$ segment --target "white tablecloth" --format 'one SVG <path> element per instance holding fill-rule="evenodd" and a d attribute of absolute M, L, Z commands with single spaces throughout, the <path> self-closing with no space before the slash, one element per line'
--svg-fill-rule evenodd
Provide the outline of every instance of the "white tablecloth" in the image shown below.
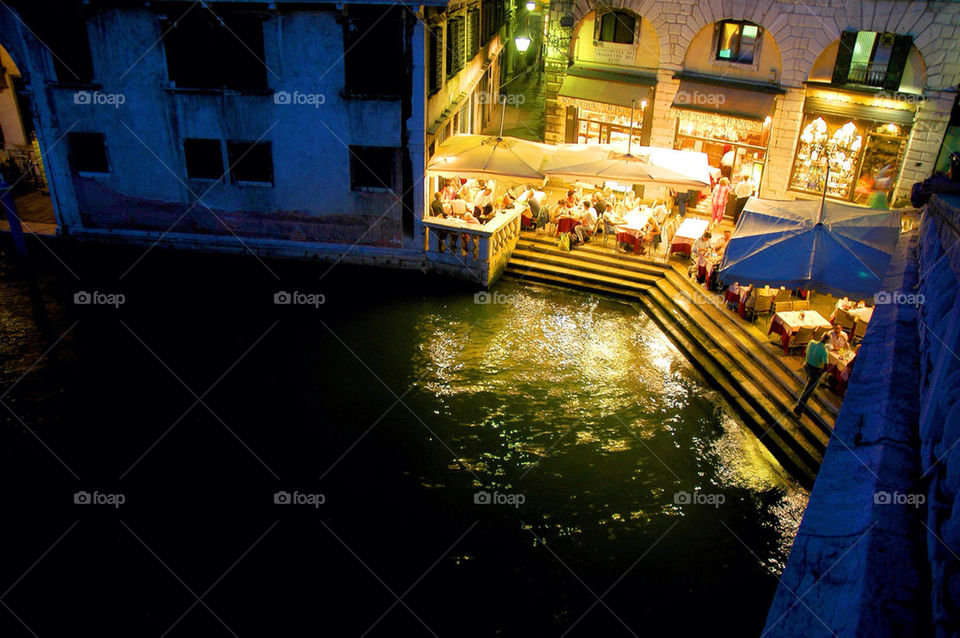
<path fill-rule="evenodd" d="M 815 329 L 821 327 L 827 329 L 832 327 L 829 321 L 816 311 L 810 310 L 804 311 L 785 311 L 776 313 L 776 316 L 780 321 L 791 333 L 795 332 L 802 327 L 806 327 Z M 801 312 L 804 314 L 801 320 Z"/>
<path fill-rule="evenodd" d="M 687 217 L 680 225 L 675 234 L 673 242 L 677 242 L 680 239 L 689 239 L 691 243 L 702 236 L 708 226 L 709 222 L 699 218 Z"/>
<path fill-rule="evenodd" d="M 863 308 L 856 308 L 847 310 L 848 314 L 852 315 L 861 321 L 869 323 L 873 313 L 874 307 L 865 307 Z"/>

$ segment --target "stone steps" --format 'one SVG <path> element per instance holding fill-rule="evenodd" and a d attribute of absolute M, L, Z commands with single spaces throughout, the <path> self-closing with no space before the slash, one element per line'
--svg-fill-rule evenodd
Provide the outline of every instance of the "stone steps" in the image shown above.
<path fill-rule="evenodd" d="M 761 340 L 752 332 L 748 324 L 726 309 L 720 296 L 709 293 L 701 286 L 687 278 L 684 267 L 674 263 L 672 268 L 667 271 L 665 279 L 689 299 L 698 303 L 698 308 L 703 314 L 718 330 L 731 337 L 733 344 L 756 365 L 766 368 L 771 378 L 784 390 L 796 397 L 806 381 L 798 372 L 791 369 L 779 355 L 771 353 L 771 348 L 775 353 L 779 347 L 765 338 Z M 833 424 L 841 406 L 822 393 L 816 392 L 808 404 L 816 422 L 826 434 L 832 433 Z"/>

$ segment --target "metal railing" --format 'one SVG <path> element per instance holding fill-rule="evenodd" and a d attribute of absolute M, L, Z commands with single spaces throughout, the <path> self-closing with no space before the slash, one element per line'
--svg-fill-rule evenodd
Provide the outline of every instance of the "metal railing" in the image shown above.
<path fill-rule="evenodd" d="M 875 87 L 882 87 L 886 77 L 888 65 L 885 63 L 873 63 L 859 64 L 855 63 L 851 65 L 848 77 L 848 82 L 858 84 Z"/>

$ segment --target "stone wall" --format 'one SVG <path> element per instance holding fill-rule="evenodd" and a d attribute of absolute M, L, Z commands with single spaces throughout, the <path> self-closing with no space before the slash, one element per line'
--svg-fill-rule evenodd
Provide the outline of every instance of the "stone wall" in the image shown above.
<path fill-rule="evenodd" d="M 960 255 L 955 249 L 960 240 L 960 198 L 934 198 L 925 212 L 920 229 L 903 237 L 884 284 L 887 303 L 878 303 L 856 362 L 850 385 L 787 565 L 770 610 L 764 635 L 773 638 L 827 636 L 955 636 L 960 630 L 958 575 L 960 571 L 960 517 L 953 514 L 960 488 L 960 266 Z"/>
<path fill-rule="evenodd" d="M 933 201 L 928 208 L 934 213 L 924 216 L 919 254 L 920 264 L 919 294 L 923 295 L 918 319 L 920 339 L 920 384 L 921 400 L 919 417 L 920 457 L 925 477 L 929 483 L 928 492 L 930 505 L 925 523 L 927 556 L 930 561 L 932 620 L 936 636 L 956 636 L 960 631 L 960 501 L 957 497 L 960 490 L 960 356 L 960 251 L 955 250 L 960 242 L 960 197 Z"/>
<path fill-rule="evenodd" d="M 867 0 L 822 0 L 813 4 L 802 0 L 788 1 L 684 0 L 658 3 L 652 0 L 578 0 L 573 3 L 551 3 L 549 39 L 559 44 L 573 29 L 560 27 L 560 18 L 571 14 L 577 23 L 598 6 L 614 6 L 628 8 L 652 23 L 659 40 L 661 60 L 653 112 L 652 145 L 673 147 L 678 112 L 670 107 L 678 85 L 672 74 L 683 69 L 684 57 L 694 36 L 705 27 L 721 19 L 742 19 L 756 22 L 773 35 L 782 55 L 779 83 L 787 92 L 780 98 L 774 118 L 766 175 L 761 195 L 770 198 L 793 198 L 786 189 L 801 124 L 804 85 L 819 55 L 839 38 L 844 29 L 883 31 L 911 34 L 926 66 L 927 79 L 917 117 L 908 145 L 902 176 L 893 201 L 907 195 L 911 185 L 932 173 L 954 98 L 952 91 L 960 81 L 960 47 L 955 46 L 960 33 L 960 4 L 946 2 L 902 2 Z M 563 142 L 563 116 L 556 109 L 556 92 L 547 91 L 547 143 Z M 548 65 L 555 70 L 548 79 L 559 87 L 562 77 L 556 70 L 568 66 L 569 51 L 556 46 L 548 48 Z"/>

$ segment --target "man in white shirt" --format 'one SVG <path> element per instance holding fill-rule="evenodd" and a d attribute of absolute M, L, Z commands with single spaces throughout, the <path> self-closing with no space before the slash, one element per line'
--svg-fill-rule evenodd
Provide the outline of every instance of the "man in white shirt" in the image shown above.
<path fill-rule="evenodd" d="M 754 189 L 754 184 L 747 178 L 743 178 L 734 186 L 734 194 L 736 198 L 733 219 L 735 226 L 749 198 L 753 195 Z"/>
<path fill-rule="evenodd" d="M 837 351 L 845 349 L 848 345 L 848 336 L 844 333 L 840 324 L 833 325 L 833 329 L 828 338 L 827 347 L 833 351 Z"/>
<path fill-rule="evenodd" d="M 467 206 L 465 201 L 458 195 L 450 203 L 451 212 L 455 217 L 460 218 L 467 212 Z"/>
<path fill-rule="evenodd" d="M 589 200 L 584 200 L 582 204 L 583 209 L 580 220 L 581 224 L 574 229 L 582 244 L 586 241 L 586 238 L 590 236 L 596 226 L 598 219 L 596 211 L 591 204 Z"/>
<path fill-rule="evenodd" d="M 743 198 L 749 198 L 753 194 L 754 186 L 752 182 L 748 179 L 743 179 L 737 183 L 734 189 L 734 193 L 738 199 Z"/>
<path fill-rule="evenodd" d="M 712 249 L 719 253 L 723 253 L 729 242 L 731 238 L 731 230 L 725 230 L 722 235 L 717 237 L 712 243 Z"/>
<path fill-rule="evenodd" d="M 474 201 L 474 214 L 480 218 L 485 218 L 492 215 L 493 207 L 493 196 L 492 191 L 488 186 L 486 186 L 476 194 Z"/>

